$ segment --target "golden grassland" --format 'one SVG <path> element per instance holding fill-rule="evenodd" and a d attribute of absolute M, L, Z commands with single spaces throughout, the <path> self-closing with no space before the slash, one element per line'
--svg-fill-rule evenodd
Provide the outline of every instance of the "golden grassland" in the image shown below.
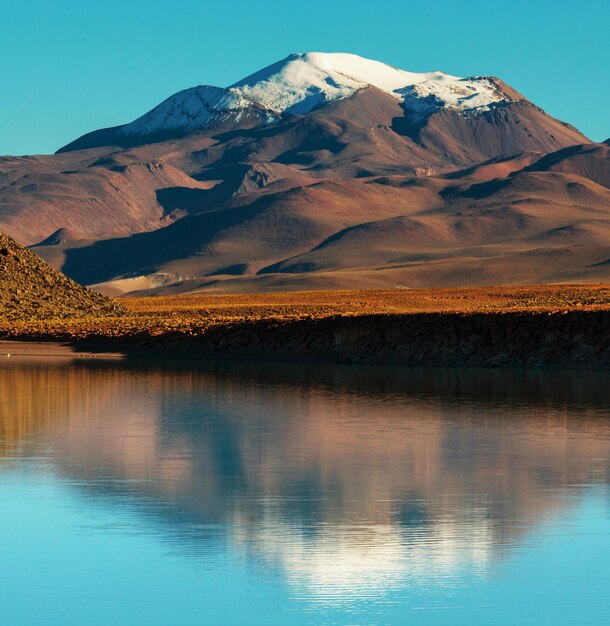
<path fill-rule="evenodd" d="M 610 308 L 610 284 L 594 285 L 560 285 L 454 288 L 362 290 L 340 291 L 314 291 L 225 295 L 193 295 L 144 298 L 124 298 L 120 302 L 129 309 L 132 315 L 147 317 L 151 315 L 170 316 L 202 316 L 227 319 L 243 319 L 323 317 L 333 315 L 356 315 L 382 313 L 410 313 L 475 312 L 511 310 L 532 310 L 536 311 L 581 308 Z"/>
<path fill-rule="evenodd" d="M 299 319 L 317 319 L 333 316 L 354 316 L 379 314 L 517 312 L 530 312 L 584 310 L 594 311 L 610 309 L 610 285 L 562 285 L 465 288 L 327 291 L 222 295 L 191 295 L 136 298 L 122 298 L 118 301 L 125 309 L 125 313 L 112 317 L 57 318 L 44 320 L 31 319 L 17 322 L 0 319 L 0 336 L 6 339 L 24 336 L 36 336 L 50 338 L 57 336 L 84 337 L 91 335 L 117 337 L 138 334 L 158 335 L 170 332 L 197 334 L 213 326 L 228 326 L 240 323 L 264 320 L 281 322 Z"/>

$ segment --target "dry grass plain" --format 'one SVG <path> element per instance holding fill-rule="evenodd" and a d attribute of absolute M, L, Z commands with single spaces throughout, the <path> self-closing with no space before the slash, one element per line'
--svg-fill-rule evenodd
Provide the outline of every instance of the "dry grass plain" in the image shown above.
<path fill-rule="evenodd" d="M 202 295 L 132 298 L 122 298 L 118 301 L 128 310 L 125 315 L 112 318 L 95 318 L 51 319 L 43 321 L 32 319 L 21 322 L 2 321 L 0 327 L 4 332 L 51 329 L 77 334 L 93 330 L 115 335 L 125 332 L 146 331 L 156 334 L 168 330 L 196 330 L 210 325 L 261 320 L 286 320 L 376 314 L 400 314 L 456 312 L 460 313 L 525 311 L 590 310 L 610 309 L 610 285 L 551 285 L 547 286 L 515 286 L 483 288 L 422 289 L 288 292 L 268 294 Z"/>
<path fill-rule="evenodd" d="M 316 319 L 334 316 L 354 316 L 376 314 L 474 313 L 568 311 L 572 310 L 587 311 L 610 310 L 610 284 L 586 285 L 509 286 L 474 288 L 326 291 L 317 291 L 262 294 L 171 296 L 138 298 L 122 298 L 117 301 L 127 310 L 125 314 L 114 317 L 61 318 L 42 320 L 31 319 L 18 322 L 0 319 L 0 336 L 6 339 L 23 336 L 37 336 L 51 339 L 56 336 L 85 337 L 89 335 L 115 337 L 137 334 L 159 335 L 170 332 L 197 334 L 212 326 L 230 325 L 261 320 L 281 321 Z"/>
<path fill-rule="evenodd" d="M 134 315 L 141 318 L 158 317 L 171 317 L 223 319 L 297 318 L 388 313 L 484 312 L 488 311 L 531 310 L 535 311 L 580 308 L 610 308 L 610 284 L 593 285 L 552 285 L 462 288 L 400 289 L 335 291 L 316 291 L 223 295 L 164 296 L 140 298 L 123 298 L 119 301 Z"/>

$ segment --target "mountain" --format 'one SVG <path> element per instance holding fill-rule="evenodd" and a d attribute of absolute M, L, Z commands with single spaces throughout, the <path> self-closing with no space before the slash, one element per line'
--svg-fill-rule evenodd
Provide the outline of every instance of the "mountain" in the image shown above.
<path fill-rule="evenodd" d="M 438 71 L 426 73 L 407 72 L 379 62 L 348 54 L 309 53 L 292 55 L 226 88 L 203 85 L 179 92 L 131 123 L 85 135 L 60 150 L 65 151 L 115 144 L 124 147 L 169 137 L 176 137 L 213 128 L 237 129 L 272 127 L 293 116 L 304 116 L 323 107 L 359 96 L 368 89 L 376 92 L 357 104 L 360 120 L 375 123 L 384 119 L 397 134 L 424 140 L 428 133 L 429 149 L 433 151 L 432 139 L 452 122 L 465 130 L 476 120 L 483 121 L 479 126 L 497 125 L 516 108 L 518 115 L 526 115 L 530 126 L 523 129 L 533 147 L 544 148 L 558 147 L 565 139 L 570 143 L 584 138 L 578 132 L 564 124 L 556 123 L 527 101 L 524 97 L 495 77 L 480 76 L 460 78 Z M 487 129 L 497 139 L 503 132 Z M 422 139 L 419 134 L 425 126 L 430 126 Z M 434 119 L 434 124 L 428 123 L 432 115 L 442 114 Z M 471 124 L 459 124 L 463 119 L 471 120 Z M 501 109 L 505 115 L 490 114 Z"/>
<path fill-rule="evenodd" d="M 610 232 L 606 225 L 608 206 L 608 144 L 593 144 L 573 127 L 558 121 L 496 77 L 459 78 L 442 72 L 412 73 L 350 54 L 294 54 L 226 88 L 203 85 L 179 92 L 129 124 L 87 134 L 48 156 L 0 158 L 0 227 L 77 280 L 112 292 L 143 291 L 238 290 L 519 282 L 604 278 L 610 256 Z"/>
<path fill-rule="evenodd" d="M 114 316 L 122 314 L 122 308 L 104 296 L 81 286 L 51 268 L 33 252 L 16 243 L 4 234 L 0 233 L 0 322 L 30 321 L 51 318 L 82 317 L 90 316 L 101 317 L 109 315 Z"/>

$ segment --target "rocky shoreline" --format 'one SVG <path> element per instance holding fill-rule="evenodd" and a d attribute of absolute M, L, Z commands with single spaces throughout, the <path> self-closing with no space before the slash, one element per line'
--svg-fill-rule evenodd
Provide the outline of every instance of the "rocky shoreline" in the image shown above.
<path fill-rule="evenodd" d="M 315 362 L 333 363 L 436 365 L 567 367 L 610 368 L 610 310 L 559 310 L 542 312 L 520 311 L 512 312 L 380 314 L 347 316 L 339 315 L 315 319 L 276 320 L 266 319 L 213 325 L 197 332 L 170 331 L 158 333 L 145 331 L 113 336 L 98 331 L 79 337 L 48 333 L 13 336 L 4 331 L 2 339 L 9 340 L 64 343 L 73 353 L 119 354 L 136 357 L 151 357 Z"/>

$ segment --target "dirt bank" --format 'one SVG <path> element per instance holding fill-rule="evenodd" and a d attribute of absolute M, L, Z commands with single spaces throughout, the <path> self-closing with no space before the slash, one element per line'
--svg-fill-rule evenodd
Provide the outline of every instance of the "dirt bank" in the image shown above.
<path fill-rule="evenodd" d="M 383 364 L 434 364 L 453 365 L 610 367 L 610 311 L 572 311 L 546 312 L 431 313 L 336 316 L 314 319 L 245 321 L 212 325 L 195 333 L 171 330 L 154 334 L 144 331 L 114 336 L 94 331 L 79 337 L 43 334 L 20 335 L 20 341 L 61 341 L 76 353 L 119 353 L 129 356 L 163 356 L 173 358 L 238 359 Z M 3 339 L 11 338 L 5 331 Z"/>

